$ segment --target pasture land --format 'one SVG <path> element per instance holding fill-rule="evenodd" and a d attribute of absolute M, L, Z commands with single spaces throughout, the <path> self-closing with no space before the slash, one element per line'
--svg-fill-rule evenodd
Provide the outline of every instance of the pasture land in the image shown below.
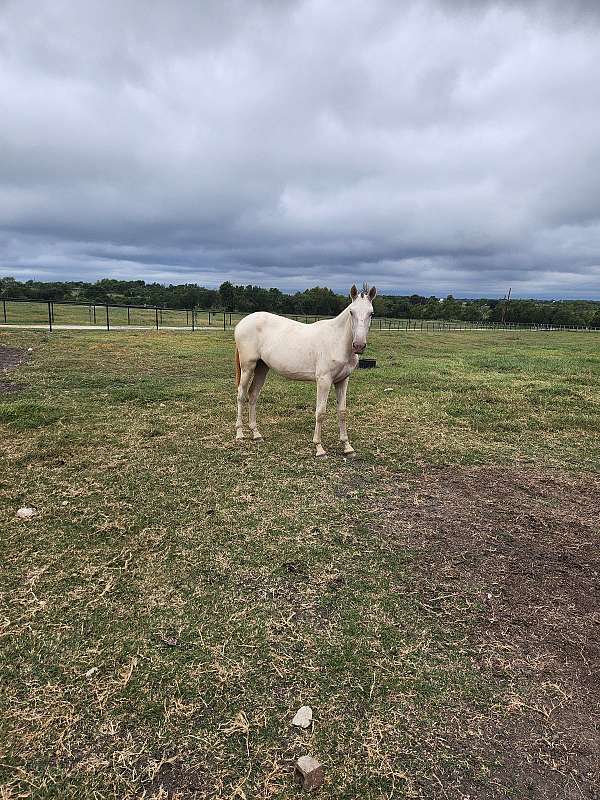
<path fill-rule="evenodd" d="M 106 327 L 106 306 L 102 304 L 83 304 L 53 303 L 52 308 L 54 325 L 87 325 L 101 329 Z M 48 325 L 48 302 L 6 300 L 0 303 L 0 325 L 4 324 L 4 309 L 6 309 L 6 324 L 41 325 Z M 109 326 L 125 326 L 129 324 L 133 326 L 154 327 L 156 323 L 156 312 L 154 307 L 130 307 L 128 315 L 128 307 L 109 305 Z M 185 310 L 169 309 L 159 310 L 159 327 L 191 327 L 191 313 Z M 195 325 L 199 327 L 211 325 L 218 327 L 222 326 L 223 314 L 210 316 L 207 310 L 197 310 L 195 314 Z M 239 321 L 241 315 L 232 314 L 232 325 Z M 229 323 L 229 314 L 226 321 Z"/>
<path fill-rule="evenodd" d="M 40 326 L 49 327 L 49 314 L 55 330 L 65 326 L 84 326 L 91 329 L 107 329 L 107 309 L 105 304 L 54 302 L 49 309 L 47 301 L 30 301 L 0 300 L 0 327 Z M 524 330 L 536 331 L 549 327 L 532 323 L 513 323 L 473 322 L 457 320 L 390 318 L 377 318 L 373 319 L 372 331 L 391 331 L 438 332 L 473 330 L 503 330 L 513 332 Z M 155 328 L 170 328 L 192 329 L 192 311 L 183 309 L 162 309 L 152 306 L 148 307 L 109 305 L 108 311 L 109 328 Z M 198 309 L 194 311 L 194 328 L 208 327 L 223 330 L 223 312 Z M 245 316 L 246 312 L 225 312 L 225 329 L 233 327 Z M 598 335 L 598 329 L 579 326 L 559 326 L 552 329 L 563 332 L 572 330 Z M 327 316 L 307 314 L 287 315 L 304 323 L 331 318 Z"/>
<path fill-rule="evenodd" d="M 0 476 L 0 798 L 293 798 L 301 796 L 290 770 L 295 758 L 309 752 L 326 765 L 323 798 L 597 798 L 600 791 L 599 585 L 600 445 L 600 353 L 596 337 L 557 334 L 455 333 L 417 336 L 372 334 L 368 351 L 378 359 L 379 369 L 354 373 L 349 388 L 349 430 L 358 458 L 345 461 L 337 446 L 335 407 L 332 396 L 323 438 L 331 458 L 321 463 L 312 458 L 314 387 L 269 377 L 258 407 L 265 443 L 234 443 L 233 333 L 81 333 L 1 330 L 0 353 L 7 366 L 26 361 L 2 377 L 0 392 L 1 471 Z M 289 720 L 302 703 L 313 706 L 315 728 L 299 734 Z M 30 522 L 14 518 L 22 504 L 39 510 Z"/>

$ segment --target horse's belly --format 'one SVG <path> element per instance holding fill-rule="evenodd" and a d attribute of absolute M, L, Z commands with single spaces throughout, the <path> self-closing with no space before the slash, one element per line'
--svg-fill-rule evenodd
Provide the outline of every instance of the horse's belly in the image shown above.
<path fill-rule="evenodd" d="M 316 380 L 316 376 L 314 367 L 308 367 L 281 359 L 269 357 L 268 354 L 261 356 L 262 360 L 271 368 L 276 372 L 289 379 L 302 381 L 313 382 Z"/>
<path fill-rule="evenodd" d="M 286 332 L 282 331 L 280 340 L 272 343 L 262 343 L 260 357 L 268 366 L 278 373 L 290 379 L 304 381 L 314 381 L 316 373 L 314 359 L 307 353 L 300 348 L 296 349 L 286 346 Z"/>

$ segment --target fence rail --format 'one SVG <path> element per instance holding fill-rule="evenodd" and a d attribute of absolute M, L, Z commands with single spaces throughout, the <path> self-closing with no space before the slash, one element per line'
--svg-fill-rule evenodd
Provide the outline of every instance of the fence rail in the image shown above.
<path fill-rule="evenodd" d="M 82 330 L 99 328 L 104 330 L 141 329 L 177 329 L 193 331 L 201 329 L 227 329 L 233 327 L 246 313 L 193 308 L 183 309 L 131 304 L 83 303 L 75 301 L 50 301 L 10 298 L 3 298 L 0 307 L 0 326 L 24 326 L 43 327 L 51 331 L 56 327 L 69 327 Z M 498 330 L 513 331 L 527 330 L 534 331 L 580 331 L 591 332 L 600 331 L 599 326 L 574 326 L 539 323 L 512 323 L 474 322 L 451 320 L 429 320 L 374 318 L 372 325 L 372 330 L 410 332 L 437 332 Z M 287 317 L 307 323 L 330 318 L 323 315 L 300 314 Z"/>
<path fill-rule="evenodd" d="M 235 314 L 227 312 L 194 308 L 184 309 L 177 309 L 156 305 L 152 306 L 132 304 L 122 305 L 102 303 L 82 303 L 74 301 L 39 301 L 27 299 L 5 298 L 0 301 L 0 325 L 30 325 L 36 327 L 44 326 L 50 330 L 59 326 L 87 329 L 101 328 L 107 330 L 129 328 L 155 329 L 166 328 L 179 328 L 192 331 L 202 327 L 229 327 L 237 321 Z"/>

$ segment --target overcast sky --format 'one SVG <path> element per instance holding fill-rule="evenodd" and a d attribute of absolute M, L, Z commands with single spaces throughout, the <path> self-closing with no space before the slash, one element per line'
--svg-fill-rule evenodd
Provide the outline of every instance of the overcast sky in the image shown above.
<path fill-rule="evenodd" d="M 387 292 L 469 296 L 502 296 L 510 285 L 517 296 L 600 298 L 600 2 L 486 2 L 345 0 L 237 2 L 122 0 L 0 0 L 0 274 L 25 279 L 94 279 L 110 277 L 218 285 L 224 280 L 296 290 L 319 284 L 345 291 L 352 282 L 367 280 Z"/>

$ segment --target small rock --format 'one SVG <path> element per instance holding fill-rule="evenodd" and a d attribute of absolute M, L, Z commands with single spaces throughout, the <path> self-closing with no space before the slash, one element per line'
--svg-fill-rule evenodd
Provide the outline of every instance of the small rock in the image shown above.
<path fill-rule="evenodd" d="M 90 678 L 96 673 L 99 671 L 98 667 L 93 667 L 86 671 L 85 676 L 85 677 L 89 679 Z"/>
<path fill-rule="evenodd" d="M 30 346 L 27 350 L 28 354 L 29 353 L 33 352 L 33 348 L 31 347 Z"/>
<path fill-rule="evenodd" d="M 68 505 L 68 501 L 67 500 L 63 500 L 65 501 L 62 501 L 61 505 L 63 506 L 67 506 Z"/>
<path fill-rule="evenodd" d="M 310 791 L 318 789 L 322 786 L 324 779 L 324 772 L 323 767 L 320 763 L 310 756 L 301 756 L 296 763 L 295 773 L 297 778 L 300 782 L 304 790 Z"/>
<path fill-rule="evenodd" d="M 311 726 L 312 720 L 312 711 L 311 707 L 307 706 L 302 706 L 297 712 L 292 721 L 292 725 L 306 729 Z"/>
<path fill-rule="evenodd" d="M 21 519 L 29 519 L 36 515 L 36 509 L 29 507 L 21 507 L 16 511 L 16 516 Z"/>

